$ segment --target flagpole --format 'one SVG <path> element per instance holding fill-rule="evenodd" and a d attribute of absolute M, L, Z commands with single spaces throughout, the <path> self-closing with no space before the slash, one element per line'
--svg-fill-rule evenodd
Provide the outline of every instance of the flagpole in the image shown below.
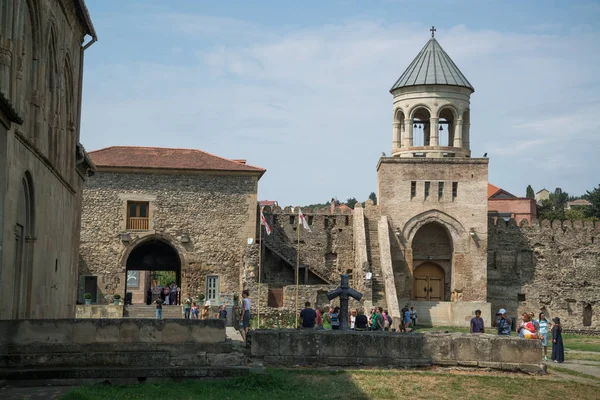
<path fill-rule="evenodd" d="M 295 300 L 295 307 L 296 325 L 296 329 L 298 326 L 298 303 L 299 281 L 299 275 L 300 253 L 300 219 L 301 209 L 299 208 L 298 220 L 297 231 L 297 250 L 296 277 Z"/>
<path fill-rule="evenodd" d="M 258 300 L 257 304 L 258 324 L 258 329 L 260 329 L 260 313 L 261 291 L 261 283 L 262 251 L 262 208 L 261 210 L 261 214 L 259 218 L 259 246 L 258 269 Z"/>

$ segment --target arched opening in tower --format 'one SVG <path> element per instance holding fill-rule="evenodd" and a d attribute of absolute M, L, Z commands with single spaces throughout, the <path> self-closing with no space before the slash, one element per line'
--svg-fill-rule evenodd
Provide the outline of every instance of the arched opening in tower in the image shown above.
<path fill-rule="evenodd" d="M 413 147 L 430 146 L 430 118 L 431 116 L 430 111 L 423 107 L 420 107 L 413 112 Z"/>

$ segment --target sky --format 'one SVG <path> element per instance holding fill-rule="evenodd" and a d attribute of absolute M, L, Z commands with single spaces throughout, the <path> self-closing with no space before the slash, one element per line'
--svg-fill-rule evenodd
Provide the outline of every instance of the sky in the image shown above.
<path fill-rule="evenodd" d="M 435 24 L 437 40 L 476 89 L 471 98 L 471 148 L 473 157 L 489 154 L 489 182 L 521 197 L 529 184 L 537 191 L 559 187 L 573 195 L 580 195 L 600 184 L 600 1 L 438 0 L 302 1 L 86 0 L 99 39 L 85 53 L 81 141 L 89 151 L 115 145 L 193 148 L 268 169 L 259 182 L 259 200 L 277 200 L 280 205 L 303 205 L 353 197 L 363 202 L 376 188 L 376 165 L 383 152 L 390 154 L 392 143 L 392 96 L 388 91 L 430 37 L 429 28 Z"/>

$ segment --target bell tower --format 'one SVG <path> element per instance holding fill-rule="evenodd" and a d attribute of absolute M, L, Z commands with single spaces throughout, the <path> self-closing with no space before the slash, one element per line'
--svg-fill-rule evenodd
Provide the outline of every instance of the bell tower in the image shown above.
<path fill-rule="evenodd" d="M 470 157 L 470 96 L 474 91 L 473 87 L 434 37 L 436 28 L 432 27 L 432 36 L 390 90 L 393 96 L 393 136 L 392 155 L 396 157 L 425 157 L 430 158 L 453 157 Z"/>
<path fill-rule="evenodd" d="M 432 36 L 390 89 L 393 99 L 393 135 L 391 156 L 381 157 L 377 166 L 380 227 L 389 227 L 390 248 L 381 254 L 381 260 L 387 259 L 392 268 L 383 275 L 394 277 L 385 281 L 386 295 L 393 292 L 399 304 L 414 303 L 417 311 L 435 302 L 440 309 L 450 320 L 430 321 L 435 324 L 457 323 L 466 319 L 464 302 L 470 302 L 469 310 L 479 309 L 489 316 L 490 306 L 487 300 L 487 202 L 488 158 L 471 158 L 470 141 L 470 97 L 475 89 L 434 37 L 436 29 L 432 28 Z M 380 241 L 387 235 L 380 233 Z"/>

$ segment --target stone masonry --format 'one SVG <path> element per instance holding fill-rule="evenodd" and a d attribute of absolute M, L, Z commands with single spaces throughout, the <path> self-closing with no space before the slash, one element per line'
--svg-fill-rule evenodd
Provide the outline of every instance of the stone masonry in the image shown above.
<path fill-rule="evenodd" d="M 524 220 L 519 228 L 512 219 L 508 224 L 501 220 L 496 223 L 490 220 L 488 231 L 488 301 L 492 303 L 492 310 L 506 309 L 513 318 L 526 311 L 545 312 L 548 317 L 560 317 L 563 325 L 566 329 L 600 331 L 600 223 L 576 221 L 532 221 L 531 227 Z"/>
<path fill-rule="evenodd" d="M 98 174 L 88 182 L 84 191 L 79 274 L 98 276 L 99 303 L 110 302 L 114 293 L 124 295 L 125 268 L 127 256 L 136 245 L 149 238 L 158 238 L 166 242 L 176 250 L 182 261 L 182 290 L 195 296 L 201 291 L 206 293 L 206 275 L 215 275 L 219 277 L 220 295 L 232 299 L 234 293 L 240 293 L 241 276 L 245 249 L 248 245 L 248 238 L 254 240 L 256 221 L 256 195 L 258 175 L 245 175 L 198 173 L 179 174 L 167 173 L 147 173 L 105 172 L 100 168 Z M 125 227 L 127 200 L 148 201 L 150 206 L 150 229 L 143 231 L 128 231 Z M 129 232 L 131 239 L 130 243 L 120 240 L 120 233 Z M 183 240 L 185 234 L 189 239 Z"/>

